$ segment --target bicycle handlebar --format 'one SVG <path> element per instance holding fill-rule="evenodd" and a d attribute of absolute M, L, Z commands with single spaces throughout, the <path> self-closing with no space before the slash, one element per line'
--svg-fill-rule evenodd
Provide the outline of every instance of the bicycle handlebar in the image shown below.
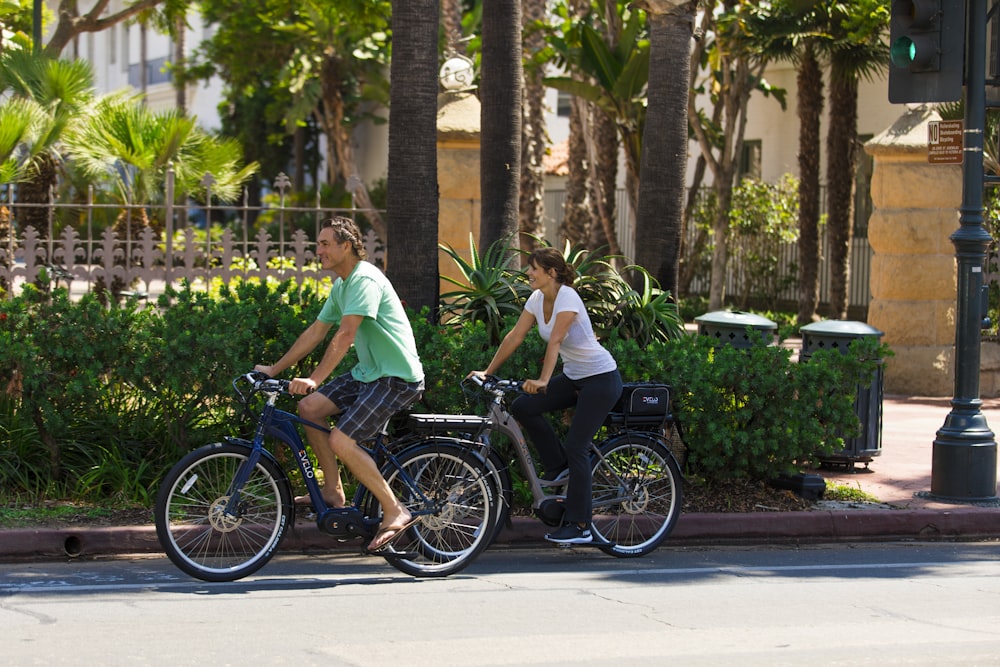
<path fill-rule="evenodd" d="M 518 393 L 523 391 L 523 381 L 504 379 L 491 375 L 487 376 L 471 375 L 468 379 L 486 391 L 490 392 L 509 393 Z"/>

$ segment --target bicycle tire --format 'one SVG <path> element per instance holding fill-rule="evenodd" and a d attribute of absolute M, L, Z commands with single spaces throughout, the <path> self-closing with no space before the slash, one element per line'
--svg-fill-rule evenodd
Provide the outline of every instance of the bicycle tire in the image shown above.
<path fill-rule="evenodd" d="M 271 559 L 293 521 L 293 508 L 288 480 L 283 470 L 269 455 L 262 455 L 242 490 L 238 515 L 230 518 L 222 511 L 228 499 L 229 488 L 241 464 L 248 459 L 251 449 L 250 443 L 230 441 L 203 446 L 187 454 L 167 474 L 159 488 L 154 511 L 157 536 L 167 556 L 179 569 L 196 578 L 212 582 L 233 581 L 252 574 Z"/>
<path fill-rule="evenodd" d="M 672 531 L 682 510 L 682 478 L 678 464 L 668 448 L 655 434 L 629 431 L 605 441 L 598 447 L 604 459 L 596 457 L 593 469 L 593 510 L 592 529 L 595 534 L 595 544 L 605 553 L 624 558 L 643 556 L 655 550 Z"/>
<path fill-rule="evenodd" d="M 437 441 L 418 445 L 396 455 L 400 467 L 411 478 L 422 494 L 437 505 L 435 511 L 424 515 L 401 536 L 392 540 L 390 553 L 380 553 L 390 565 L 402 572 L 417 577 L 443 577 L 459 572 L 470 564 L 491 543 L 495 533 L 500 494 L 482 458 L 469 449 L 456 444 Z M 422 508 L 421 502 L 396 466 L 389 464 L 383 468 L 383 474 L 394 494 L 416 515 Z M 371 518 L 381 516 L 381 508 L 377 500 L 365 489 L 365 497 L 359 504 Z"/>

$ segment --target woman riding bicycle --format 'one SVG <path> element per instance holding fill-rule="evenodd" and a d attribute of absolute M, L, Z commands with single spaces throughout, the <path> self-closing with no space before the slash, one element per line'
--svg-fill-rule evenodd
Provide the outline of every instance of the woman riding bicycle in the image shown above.
<path fill-rule="evenodd" d="M 527 433 L 538 452 L 544 468 L 543 479 L 553 480 L 568 468 L 568 479 L 563 526 L 545 536 L 550 541 L 563 544 L 586 544 L 592 541 L 590 526 L 592 515 L 592 472 L 589 457 L 591 441 L 622 393 L 622 382 L 614 357 L 598 342 L 582 299 L 571 286 L 575 280 L 576 271 L 555 248 L 545 247 L 532 252 L 528 259 L 527 276 L 533 289 L 516 324 L 505 336 L 487 368 L 474 374 L 493 375 L 520 345 L 535 324 L 547 345 L 541 372 L 537 379 L 524 381 L 522 394 L 511 405 L 511 412 Z M 560 442 L 551 424 L 544 414 L 576 407 L 564 444 Z M 553 376 L 559 357 L 564 364 L 562 373 Z"/>

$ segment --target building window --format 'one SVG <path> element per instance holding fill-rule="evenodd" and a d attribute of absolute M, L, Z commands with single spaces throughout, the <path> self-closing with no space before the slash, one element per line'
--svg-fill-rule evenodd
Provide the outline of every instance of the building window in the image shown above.
<path fill-rule="evenodd" d="M 107 42 L 108 46 L 108 64 L 113 66 L 116 62 L 117 52 L 117 26 L 113 23 L 109 29 L 109 38 Z"/>
<path fill-rule="evenodd" d="M 747 179 L 760 180 L 762 175 L 761 159 L 762 157 L 762 140 L 744 140 L 739 166 L 739 180 Z"/>
<path fill-rule="evenodd" d="M 572 95 L 563 91 L 558 91 L 557 96 L 557 116 L 562 117 L 569 117 L 571 113 L 572 101 Z"/>
<path fill-rule="evenodd" d="M 129 43 L 129 29 L 124 27 L 121 32 L 122 46 L 121 52 L 122 72 L 128 72 L 129 68 L 129 58 L 130 54 Z"/>
<path fill-rule="evenodd" d="M 162 83 L 169 83 L 171 79 L 170 71 L 166 69 L 167 57 L 161 57 L 150 60 L 146 63 L 147 81 L 147 85 L 151 86 Z M 141 64 L 138 63 L 129 65 L 128 83 L 135 88 L 141 88 L 142 84 L 141 75 Z"/>

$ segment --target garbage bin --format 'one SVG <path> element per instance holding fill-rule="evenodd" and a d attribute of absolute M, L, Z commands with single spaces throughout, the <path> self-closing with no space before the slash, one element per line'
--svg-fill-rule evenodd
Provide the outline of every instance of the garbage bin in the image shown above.
<path fill-rule="evenodd" d="M 828 464 L 839 464 L 851 467 L 858 462 L 864 462 L 866 468 L 873 458 L 881 454 L 882 439 L 883 389 L 883 367 L 880 362 L 867 385 L 859 384 L 855 400 L 855 411 L 861 426 L 861 435 L 845 439 L 845 447 L 842 451 L 821 457 L 821 462 Z M 801 327 L 802 345 L 799 360 L 806 363 L 817 350 L 834 349 L 846 354 L 852 341 L 867 337 L 881 337 L 883 332 L 862 322 L 832 320 L 818 322 Z"/>
<path fill-rule="evenodd" d="M 714 311 L 695 318 L 699 334 L 715 338 L 717 346 L 726 345 L 741 349 L 747 349 L 753 346 L 755 341 L 753 336 L 757 336 L 772 346 L 775 342 L 777 323 L 758 315 L 736 311 Z"/>

